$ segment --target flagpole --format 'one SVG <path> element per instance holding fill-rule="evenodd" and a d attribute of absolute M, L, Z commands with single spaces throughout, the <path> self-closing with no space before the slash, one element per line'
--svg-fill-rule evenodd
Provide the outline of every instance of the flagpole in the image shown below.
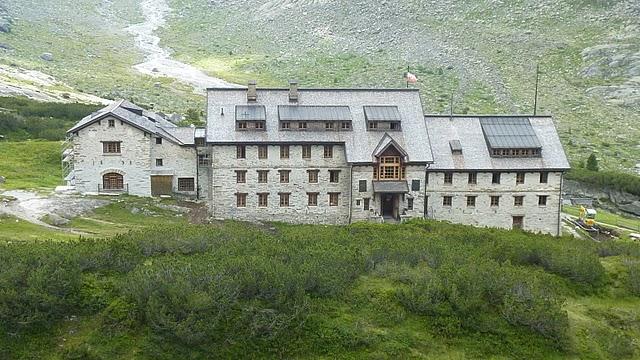
<path fill-rule="evenodd" d="M 405 78 L 406 78 L 406 88 L 409 88 L 409 79 L 410 67 L 408 64 L 407 69 L 407 74 Z"/>
<path fill-rule="evenodd" d="M 538 93 L 539 73 L 539 62 L 536 66 L 536 80 L 535 87 L 534 106 L 534 111 L 533 115 L 535 116 L 537 115 L 537 111 Z"/>

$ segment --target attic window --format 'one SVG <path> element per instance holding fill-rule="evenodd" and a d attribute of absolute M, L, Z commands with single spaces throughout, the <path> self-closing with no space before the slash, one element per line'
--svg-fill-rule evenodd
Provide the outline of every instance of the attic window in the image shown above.
<path fill-rule="evenodd" d="M 449 143 L 452 154 L 457 155 L 461 155 L 462 153 L 462 149 L 461 144 L 459 140 L 450 140 Z"/>

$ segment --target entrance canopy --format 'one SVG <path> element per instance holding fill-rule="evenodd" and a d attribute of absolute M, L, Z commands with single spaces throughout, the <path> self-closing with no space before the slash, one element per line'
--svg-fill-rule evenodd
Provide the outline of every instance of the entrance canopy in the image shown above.
<path fill-rule="evenodd" d="M 409 190 L 406 181 L 373 181 L 373 189 L 374 193 L 407 193 Z"/>

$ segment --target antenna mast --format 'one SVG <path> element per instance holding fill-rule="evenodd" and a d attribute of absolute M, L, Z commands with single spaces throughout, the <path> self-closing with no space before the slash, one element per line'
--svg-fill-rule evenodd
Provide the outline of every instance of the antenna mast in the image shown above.
<path fill-rule="evenodd" d="M 539 62 L 536 66 L 536 79 L 535 86 L 534 105 L 534 110 L 533 115 L 536 116 L 537 114 L 537 110 L 538 94 L 539 74 Z"/>

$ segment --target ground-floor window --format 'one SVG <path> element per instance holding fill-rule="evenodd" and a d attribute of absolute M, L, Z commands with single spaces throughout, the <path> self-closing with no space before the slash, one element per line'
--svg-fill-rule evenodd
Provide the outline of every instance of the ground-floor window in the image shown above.
<path fill-rule="evenodd" d="M 522 229 L 523 227 L 524 217 L 522 216 L 513 216 L 513 223 L 512 228 L 515 229 Z"/>
<path fill-rule="evenodd" d="M 118 173 L 110 172 L 112 173 L 107 173 L 103 175 L 103 189 L 106 190 L 121 190 L 124 188 L 123 175 L 122 175 Z"/>
<path fill-rule="evenodd" d="M 194 178 L 178 178 L 178 191 L 195 191 L 195 185 Z"/>

